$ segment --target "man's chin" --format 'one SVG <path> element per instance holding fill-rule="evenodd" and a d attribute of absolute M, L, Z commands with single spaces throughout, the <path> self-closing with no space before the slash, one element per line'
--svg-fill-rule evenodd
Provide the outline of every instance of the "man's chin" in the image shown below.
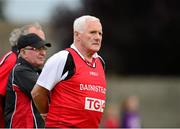
<path fill-rule="evenodd" d="M 38 67 L 42 67 L 44 65 L 44 61 L 42 61 L 38 63 Z"/>
<path fill-rule="evenodd" d="M 100 47 L 95 47 L 91 49 L 95 52 L 98 52 L 100 49 Z"/>

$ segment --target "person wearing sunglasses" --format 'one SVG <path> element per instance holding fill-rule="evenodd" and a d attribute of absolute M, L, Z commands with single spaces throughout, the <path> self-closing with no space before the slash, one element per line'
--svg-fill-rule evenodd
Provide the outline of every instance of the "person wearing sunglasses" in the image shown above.
<path fill-rule="evenodd" d="M 34 33 L 41 37 L 43 39 L 45 39 L 45 35 L 40 24 L 36 22 L 37 23 L 34 23 L 22 26 L 23 27 L 16 28 L 10 33 L 9 42 L 11 46 L 11 50 L 4 54 L 0 60 L 0 94 L 0 128 L 4 128 L 4 116 L 3 118 L 4 110 L 4 100 L 6 93 L 6 88 L 8 80 L 9 75 L 16 62 L 19 53 L 19 49 L 17 47 L 17 41 L 21 35 L 25 35 L 30 33 Z"/>
<path fill-rule="evenodd" d="M 8 82 L 6 93 L 5 102 L 5 114 L 4 112 L 5 120 L 5 127 L 8 128 L 43 128 L 44 126 L 44 122 L 42 118 L 36 108 L 32 100 L 31 93 L 32 88 L 33 88 L 44 64 L 46 57 L 46 51 L 47 47 L 51 47 L 51 44 L 46 42 L 45 40 L 41 38 L 37 35 L 33 33 L 25 35 L 24 35 L 20 37 L 18 41 L 17 46 L 19 50 L 19 57 L 17 60 L 16 64 L 11 72 Z"/>

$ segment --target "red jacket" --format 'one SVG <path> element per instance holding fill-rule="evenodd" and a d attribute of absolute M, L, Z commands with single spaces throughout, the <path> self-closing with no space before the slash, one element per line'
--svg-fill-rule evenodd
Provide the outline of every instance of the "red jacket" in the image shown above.
<path fill-rule="evenodd" d="M 15 64 L 17 59 L 17 54 L 15 52 L 11 51 L 7 53 L 1 58 L 0 63 L 0 95 L 5 96 L 6 92 L 6 88 L 8 79 L 10 72 Z"/>
<path fill-rule="evenodd" d="M 4 126 L 3 110 L 3 97 L 5 96 L 6 92 L 6 88 L 8 80 L 9 75 L 12 69 L 16 62 L 17 58 L 17 53 L 16 51 L 12 52 L 14 51 L 10 51 L 4 55 L 0 60 L 0 128 L 3 128 Z"/>

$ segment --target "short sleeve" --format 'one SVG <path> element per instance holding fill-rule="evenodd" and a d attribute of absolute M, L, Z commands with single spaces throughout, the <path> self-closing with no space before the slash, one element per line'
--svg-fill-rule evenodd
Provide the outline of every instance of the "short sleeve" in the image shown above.
<path fill-rule="evenodd" d="M 65 50 L 61 51 L 55 54 L 51 57 L 49 58 L 45 64 L 39 77 L 36 83 L 41 86 L 45 88 L 50 91 L 53 89 L 56 84 L 62 80 L 63 72 L 67 59 L 69 52 Z"/>

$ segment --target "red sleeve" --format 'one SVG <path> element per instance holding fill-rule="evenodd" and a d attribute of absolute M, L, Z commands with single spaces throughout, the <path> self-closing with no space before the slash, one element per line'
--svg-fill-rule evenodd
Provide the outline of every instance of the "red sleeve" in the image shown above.
<path fill-rule="evenodd" d="M 17 58 L 16 54 L 12 52 L 8 52 L 8 53 L 4 55 L 0 61 L 0 95 L 3 95 L 3 97 L 6 93 L 6 87 L 9 75 L 12 69 L 16 62 Z"/>

